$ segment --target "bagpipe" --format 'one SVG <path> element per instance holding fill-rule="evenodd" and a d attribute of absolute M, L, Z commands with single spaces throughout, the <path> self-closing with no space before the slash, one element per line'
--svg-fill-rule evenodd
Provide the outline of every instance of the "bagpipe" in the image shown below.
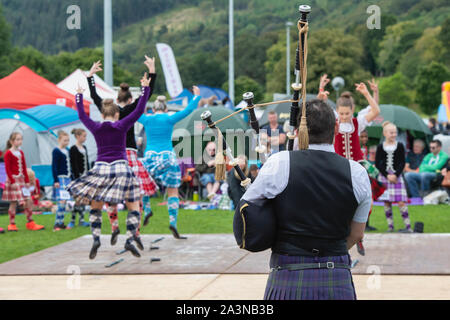
<path fill-rule="evenodd" d="M 266 147 L 262 142 L 258 121 L 254 109 L 259 107 L 288 102 L 292 103 L 290 115 L 290 130 L 287 136 L 289 140 L 287 149 L 292 152 L 294 145 L 294 139 L 298 136 L 299 144 L 299 150 L 308 150 L 309 142 L 306 118 L 306 91 L 307 71 L 306 64 L 307 60 L 308 16 L 311 11 L 311 7 L 307 5 L 299 6 L 300 18 L 298 22 L 299 38 L 296 54 L 295 77 L 295 83 L 291 85 L 294 91 L 292 99 L 259 104 L 254 104 L 254 96 L 252 92 L 244 93 L 243 98 L 247 106 L 221 119 L 213 121 L 210 110 L 202 113 L 201 117 L 216 134 L 217 147 L 216 158 L 216 181 L 223 181 L 225 177 L 225 155 L 241 180 L 241 186 L 247 190 L 251 184 L 250 178 L 246 177 L 233 155 L 231 150 L 217 125 L 219 123 L 248 109 L 250 117 L 250 124 L 256 135 L 252 140 L 252 146 L 259 155 L 262 163 L 266 162 Z M 233 229 L 236 241 L 240 248 L 255 252 L 261 251 L 271 248 L 275 241 L 277 225 L 273 201 L 268 199 L 255 203 L 242 200 L 236 209 L 233 222 Z M 298 121 L 300 110 L 299 101 L 303 102 L 300 127 Z M 299 126 L 298 134 L 294 133 Z"/>

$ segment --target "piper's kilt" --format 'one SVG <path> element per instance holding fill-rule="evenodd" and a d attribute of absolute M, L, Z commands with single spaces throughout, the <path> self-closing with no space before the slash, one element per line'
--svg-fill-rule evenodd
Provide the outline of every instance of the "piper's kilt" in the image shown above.
<path fill-rule="evenodd" d="M 129 165 L 135 175 L 138 179 L 140 186 L 141 193 L 146 195 L 151 196 L 155 194 L 158 188 L 154 180 L 150 176 L 148 172 L 143 165 L 138 159 L 137 155 L 137 151 L 133 149 L 127 149 L 126 151 Z"/>
<path fill-rule="evenodd" d="M 60 196 L 60 191 L 62 190 L 66 190 L 71 181 L 70 177 L 64 176 L 58 176 L 58 181 L 60 185 L 60 188 L 53 188 L 53 199 L 54 201 L 58 201 L 62 200 Z"/>
<path fill-rule="evenodd" d="M 380 196 L 378 200 L 380 201 L 395 202 L 407 202 L 408 200 L 407 191 L 403 176 L 399 176 L 396 184 L 389 182 L 387 178 L 381 174 L 380 174 L 379 178 L 380 182 L 384 183 L 387 187 L 386 191 Z"/>
<path fill-rule="evenodd" d="M 26 185 L 25 181 L 25 177 L 22 175 L 18 175 L 20 176 L 14 176 L 15 182 L 13 185 L 10 181 L 9 178 L 7 178 L 2 196 L 2 200 L 7 201 L 16 201 L 21 202 L 29 198 L 30 197 L 24 197 L 23 193 L 22 192 L 22 188 Z"/>
<path fill-rule="evenodd" d="M 350 269 L 336 268 L 334 269 L 311 269 L 295 271 L 284 270 L 272 271 L 269 275 L 265 292 L 264 300 L 356 300 L 356 294 Z M 351 265 L 351 259 L 349 255 L 340 256 L 324 257 L 289 256 L 272 253 L 270 263 L 271 268 L 288 264 L 331 262 Z"/>
<path fill-rule="evenodd" d="M 181 172 L 175 153 L 172 151 L 165 151 L 158 153 L 152 151 L 148 151 L 145 155 L 143 163 L 145 167 L 153 178 L 159 183 L 168 188 L 178 188 L 181 184 Z"/>
<path fill-rule="evenodd" d="M 126 160 L 119 160 L 111 163 L 103 162 L 96 162 L 94 167 L 81 177 L 71 182 L 67 188 L 73 198 L 80 199 L 85 203 L 93 200 L 98 201 L 112 203 L 121 203 L 122 201 L 135 202 L 140 200 L 140 191 L 138 179 L 134 175 L 129 166 Z"/>

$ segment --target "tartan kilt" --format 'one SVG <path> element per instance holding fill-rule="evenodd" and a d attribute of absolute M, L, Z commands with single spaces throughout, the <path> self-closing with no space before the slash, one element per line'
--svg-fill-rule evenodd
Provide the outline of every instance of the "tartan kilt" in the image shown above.
<path fill-rule="evenodd" d="M 60 188 L 53 188 L 53 199 L 54 201 L 58 201 L 62 200 L 60 197 L 60 191 L 62 190 L 66 190 L 71 181 L 70 177 L 62 176 L 58 176 L 58 181 L 60 185 Z"/>
<path fill-rule="evenodd" d="M 380 202 L 381 201 L 396 202 L 408 202 L 407 190 L 403 176 L 399 176 L 396 184 L 389 182 L 387 178 L 381 174 L 380 174 L 379 178 L 380 182 L 384 183 L 387 187 L 386 191 L 379 197 Z"/>
<path fill-rule="evenodd" d="M 25 181 L 25 177 L 22 175 L 18 176 L 14 176 L 15 182 L 13 185 L 10 181 L 9 178 L 7 178 L 2 196 L 2 200 L 7 201 L 16 201 L 20 202 L 25 200 L 29 198 L 30 197 L 24 197 L 22 192 L 22 188 L 26 185 Z"/>
<path fill-rule="evenodd" d="M 142 163 L 138 159 L 136 150 L 132 149 L 127 149 L 126 151 L 129 165 L 131 169 L 135 175 L 138 179 L 140 186 L 141 193 L 150 196 L 154 195 L 158 189 L 158 188 L 155 182 L 151 177 L 148 172 L 144 167 Z"/>
<path fill-rule="evenodd" d="M 111 203 L 120 203 L 124 201 L 135 202 L 140 200 L 140 191 L 138 179 L 134 175 L 129 166 L 126 160 L 120 160 L 112 163 L 100 162 L 96 162 L 94 167 L 84 175 L 70 183 L 67 189 L 71 194 L 73 198 L 81 200 L 86 203 L 93 200 Z"/>
<path fill-rule="evenodd" d="M 148 151 L 145 155 L 143 163 L 145 167 L 150 174 L 155 180 L 157 182 L 161 184 L 167 188 L 178 188 L 181 184 L 181 170 L 176 157 L 175 153 L 172 151 L 165 151 L 158 153 L 152 151 Z"/>
<path fill-rule="evenodd" d="M 351 271 L 347 269 L 337 268 L 335 269 L 311 269 L 294 271 L 284 270 L 272 271 L 269 275 L 264 296 L 264 300 L 356 300 L 356 294 L 352 278 Z M 272 253 L 270 263 L 271 268 L 287 264 L 328 262 L 341 263 L 351 265 L 351 260 L 350 255 L 325 257 L 289 256 Z"/>

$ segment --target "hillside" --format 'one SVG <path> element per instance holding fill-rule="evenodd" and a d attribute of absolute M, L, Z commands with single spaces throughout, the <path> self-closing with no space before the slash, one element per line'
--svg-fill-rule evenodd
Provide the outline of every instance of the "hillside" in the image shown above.
<path fill-rule="evenodd" d="M 420 69 L 434 61 L 445 65 L 448 60 L 448 31 L 445 22 L 450 15 L 450 7 L 447 0 L 388 0 L 370 1 L 348 0 L 306 0 L 297 2 L 290 0 L 235 0 L 235 18 L 236 96 L 246 87 L 259 93 L 257 100 L 270 97 L 271 93 L 284 90 L 285 41 L 285 22 L 298 20 L 298 4 L 311 4 L 310 27 L 311 51 L 309 85 L 310 90 L 316 87 L 320 73 L 327 72 L 331 76 L 342 75 L 347 81 L 346 89 L 353 90 L 352 83 L 374 76 L 381 77 L 392 76 L 398 72 L 405 76 L 402 86 L 408 91 L 401 99 L 402 104 L 413 105 L 417 96 L 413 81 Z M 174 49 L 184 86 L 200 83 L 226 89 L 228 49 L 228 0 L 113 0 L 113 10 L 115 78 L 115 86 L 124 80 L 136 86 L 138 77 L 145 69 L 142 64 L 144 54 L 156 55 L 156 42 L 168 43 Z M 94 59 L 102 59 L 103 25 L 103 0 L 0 0 L 5 19 L 11 26 L 11 41 L 15 49 L 4 69 L 0 59 L 0 76 L 7 74 L 14 67 L 24 62 L 56 83 L 75 67 L 87 69 Z M 368 30 L 365 23 L 369 16 L 366 11 L 368 6 L 375 3 L 381 8 L 382 30 Z M 67 7 L 73 3 L 81 7 L 81 30 L 68 30 L 66 26 Z M 291 36 L 293 54 L 298 36 L 293 26 Z M 157 81 L 157 91 L 164 92 L 165 86 L 163 81 Z M 161 73 L 160 64 L 157 71 Z"/>

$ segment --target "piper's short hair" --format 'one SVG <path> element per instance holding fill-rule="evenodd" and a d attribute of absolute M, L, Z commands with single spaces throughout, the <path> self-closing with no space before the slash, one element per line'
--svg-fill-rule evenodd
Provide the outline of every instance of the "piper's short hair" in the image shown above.
<path fill-rule="evenodd" d="M 321 100 L 315 99 L 306 103 L 306 109 L 307 125 L 309 137 L 309 144 L 333 144 L 334 138 L 336 118 L 332 109 L 330 106 Z M 300 123 L 301 117 L 301 107 L 300 109 L 298 123 Z"/>

